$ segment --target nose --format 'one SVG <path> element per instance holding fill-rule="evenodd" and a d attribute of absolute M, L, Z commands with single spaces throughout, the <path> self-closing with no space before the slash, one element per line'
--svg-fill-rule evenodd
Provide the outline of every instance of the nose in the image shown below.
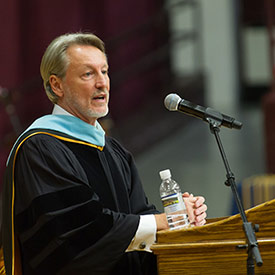
<path fill-rule="evenodd" d="M 95 85 L 97 89 L 106 88 L 108 88 L 109 83 L 109 79 L 108 75 L 101 73 L 100 72 L 97 76 L 96 82 Z"/>

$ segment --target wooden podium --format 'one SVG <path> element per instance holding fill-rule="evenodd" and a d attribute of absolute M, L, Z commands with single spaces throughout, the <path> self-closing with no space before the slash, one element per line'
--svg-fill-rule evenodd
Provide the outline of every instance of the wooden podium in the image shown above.
<path fill-rule="evenodd" d="M 247 250 L 244 246 L 246 243 L 246 237 L 243 231 L 241 216 L 239 214 L 227 218 L 209 219 L 206 225 L 198 227 L 193 227 L 188 229 L 170 230 L 161 231 L 157 233 L 157 243 L 150 247 L 157 256 L 158 266 L 158 275 L 177 275 L 186 274 L 190 275 L 201 274 L 226 274 L 231 275 L 240 274 L 242 275 L 247 274 L 246 266 L 247 254 Z M 259 230 L 256 234 L 260 252 L 264 264 L 260 267 L 255 266 L 255 274 L 275 274 L 275 199 L 257 206 L 246 211 L 248 221 L 260 226 Z M 245 248 L 237 248 L 240 246 Z"/>

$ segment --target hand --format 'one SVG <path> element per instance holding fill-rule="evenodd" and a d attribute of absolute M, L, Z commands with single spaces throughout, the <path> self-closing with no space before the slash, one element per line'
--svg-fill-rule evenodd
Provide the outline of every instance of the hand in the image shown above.
<path fill-rule="evenodd" d="M 194 197 L 193 194 L 188 194 L 190 193 L 186 192 L 183 194 L 183 198 L 186 205 L 188 216 L 190 223 L 196 226 L 200 226 L 205 224 L 206 223 L 206 219 L 207 213 L 206 215 L 207 207 L 204 203 L 205 202 L 205 198 L 201 196 L 198 196 Z"/>
<path fill-rule="evenodd" d="M 166 216 L 166 214 L 164 213 L 160 214 L 156 214 L 154 215 L 155 217 L 157 227 L 157 231 L 164 230 L 164 229 L 168 229 L 169 227 Z"/>

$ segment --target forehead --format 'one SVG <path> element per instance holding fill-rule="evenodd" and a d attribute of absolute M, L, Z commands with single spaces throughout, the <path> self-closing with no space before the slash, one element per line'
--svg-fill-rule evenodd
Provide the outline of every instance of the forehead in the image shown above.
<path fill-rule="evenodd" d="M 67 50 L 67 56 L 69 60 L 70 64 L 76 64 L 74 65 L 85 64 L 90 64 L 102 66 L 107 65 L 107 59 L 105 54 L 101 50 L 96 47 L 88 45 L 71 45 Z"/>

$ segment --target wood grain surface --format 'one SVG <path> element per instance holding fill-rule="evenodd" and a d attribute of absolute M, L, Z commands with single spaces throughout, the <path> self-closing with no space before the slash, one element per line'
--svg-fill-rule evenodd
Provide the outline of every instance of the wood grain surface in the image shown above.
<path fill-rule="evenodd" d="M 230 275 L 235 274 L 247 274 L 246 267 L 247 256 L 246 241 L 246 237 L 243 230 L 242 221 L 239 214 L 233 216 L 214 219 L 209 219 L 206 225 L 199 227 L 193 227 L 186 229 L 161 231 L 157 233 L 157 242 L 151 248 L 158 258 L 158 269 L 159 275 L 188 274 L 226 274 Z M 248 221 L 260 225 L 259 232 L 255 233 L 263 262 L 261 267 L 255 266 L 255 274 L 275 274 L 275 200 L 272 200 L 250 209 L 246 211 Z"/>

